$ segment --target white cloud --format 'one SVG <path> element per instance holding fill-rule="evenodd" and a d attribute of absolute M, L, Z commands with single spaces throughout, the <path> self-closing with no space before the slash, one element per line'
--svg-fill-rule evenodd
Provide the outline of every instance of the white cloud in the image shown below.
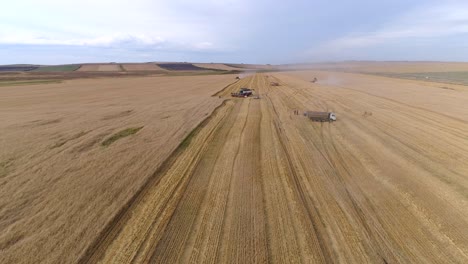
<path fill-rule="evenodd" d="M 367 48 L 392 45 L 392 44 L 419 40 L 432 40 L 446 37 L 455 36 L 468 33 L 468 4 L 464 3 L 462 4 L 452 4 L 427 7 L 411 11 L 395 19 L 377 30 L 370 32 L 355 32 L 327 42 L 318 47 L 308 50 L 307 54 L 313 56 L 329 56 L 333 57 L 334 54 L 342 54 L 347 51 L 354 50 L 362 50 Z"/>
<path fill-rule="evenodd" d="M 241 34 L 226 34 L 226 28 L 232 28 L 233 17 L 239 16 L 250 8 L 243 8 L 250 3 L 245 0 L 214 0 L 200 1 L 177 0 L 169 1 L 131 0 L 107 0 L 93 1 L 89 0 L 73 1 L 44 0 L 40 2 L 29 0 L 17 0 L 3 3 L 0 12 L 0 44 L 49 45 L 85 46 L 106 47 L 144 47 L 154 49 L 183 50 L 192 51 L 212 51 L 231 50 L 235 48 L 232 40 Z"/>
<path fill-rule="evenodd" d="M 189 42 L 169 41 L 161 37 L 142 34 L 131 35 L 127 34 L 116 34 L 90 38 L 54 38 L 40 36 L 36 36 L 29 34 L 10 34 L 6 35 L 0 36 L 0 44 L 27 45 L 52 45 L 75 46 L 108 47 L 131 48 L 142 48 L 155 50 L 160 49 L 177 51 L 216 51 L 217 49 L 212 42 Z"/>

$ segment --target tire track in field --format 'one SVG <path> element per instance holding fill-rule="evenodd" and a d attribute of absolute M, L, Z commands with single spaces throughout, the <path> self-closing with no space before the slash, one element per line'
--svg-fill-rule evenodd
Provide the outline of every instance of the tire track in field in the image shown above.
<path fill-rule="evenodd" d="M 257 94 L 262 95 L 260 100 L 249 98 L 234 98 L 207 122 L 161 174 L 126 211 L 90 253 L 89 262 L 121 263 L 365 263 L 453 262 L 461 264 L 464 257 L 463 236 L 445 232 L 423 213 L 413 200 L 388 178 L 389 174 L 376 160 L 385 156 L 391 164 L 398 164 L 411 151 L 396 144 L 382 150 L 387 156 L 374 152 L 375 157 L 367 157 L 363 150 L 348 141 L 347 132 L 357 142 L 364 144 L 362 138 L 367 137 L 377 141 L 390 138 L 377 131 L 386 127 L 385 123 L 374 122 L 376 127 L 369 127 L 369 122 L 361 119 L 351 110 L 365 103 L 356 103 L 346 94 L 321 90 L 315 86 L 310 90 L 276 77 L 257 74 L 240 80 L 219 92 L 219 96 L 227 97 L 242 87 L 254 88 Z M 304 117 L 291 114 L 293 109 L 305 109 L 311 106 L 324 109 L 337 108 L 348 120 L 335 123 L 313 123 Z M 404 184 L 409 184 L 421 191 L 424 184 L 407 179 Z M 408 137 L 408 133 L 395 131 L 395 139 Z M 452 220 L 456 231 L 464 220 Z M 281 86 L 270 86 L 270 79 L 279 82 Z M 375 107 L 373 103 L 365 101 L 369 108 Z M 394 118 L 385 114 L 382 119 Z M 398 111 L 392 111 L 398 115 L 405 116 Z M 438 206 L 443 200 L 435 200 Z"/>
<path fill-rule="evenodd" d="M 278 119 L 279 115 L 269 96 L 265 96 L 268 98 L 268 103 L 273 112 L 272 116 L 274 117 L 273 122 L 275 131 L 278 136 L 282 152 L 286 159 L 286 163 L 289 168 L 288 175 L 292 180 L 293 184 L 291 187 L 294 188 L 294 193 L 298 196 L 298 200 L 304 211 L 302 213 L 308 217 L 309 233 L 308 239 L 313 246 L 309 250 L 313 252 L 308 258 L 312 258 L 321 263 L 330 263 L 332 259 L 330 250 L 325 239 L 325 235 L 323 232 L 324 228 L 322 218 L 313 201 L 310 200 L 303 187 L 302 182 L 297 174 L 296 167 L 286 146 L 289 143 L 283 132 L 285 128 L 282 127 Z"/>
<path fill-rule="evenodd" d="M 360 230 L 353 228 L 354 219 L 358 219 L 363 215 L 361 210 L 357 207 L 353 197 L 352 197 L 347 189 L 353 185 L 345 185 L 342 179 L 348 173 L 346 169 L 343 169 L 342 165 L 336 162 L 334 154 L 329 151 L 327 146 L 333 139 L 323 138 L 323 129 L 333 126 L 327 123 L 318 124 L 318 126 L 310 126 L 308 122 L 305 123 L 301 122 L 302 128 L 295 137 L 301 137 L 310 142 L 308 153 L 312 153 L 316 152 L 323 161 L 316 164 L 321 172 L 326 178 L 317 180 L 313 185 L 321 186 L 322 190 L 318 189 L 313 193 L 320 193 L 327 189 L 333 194 L 333 197 L 327 197 L 329 194 L 323 193 L 319 199 L 327 199 L 333 202 L 334 206 L 329 202 L 328 208 L 337 208 L 340 211 L 326 212 L 329 210 L 322 210 L 324 214 L 324 221 L 330 224 L 334 222 L 330 218 L 332 214 L 337 221 L 341 222 L 336 228 L 341 231 L 334 234 L 328 234 L 328 236 L 335 236 L 338 238 L 340 233 L 350 232 L 354 229 L 357 231 Z M 341 258 L 341 261 L 354 259 L 354 262 L 360 262 L 364 261 L 359 255 L 365 256 L 366 254 L 372 257 L 373 261 L 382 260 L 386 260 L 378 254 L 374 253 L 376 245 L 370 246 L 356 244 L 357 249 L 366 250 L 367 254 L 355 253 L 336 248 L 333 250 L 341 255 L 348 256 L 345 258 Z M 350 247 L 354 242 L 352 240 L 347 242 Z M 289 105 L 293 102 L 284 102 L 283 105 Z M 302 166 L 305 168 L 305 161 L 301 161 Z M 291 143 L 291 146 L 298 146 L 298 144 Z M 351 214 L 349 217 L 342 213 Z M 294 153 L 300 152 L 299 150 L 295 150 Z M 308 131 L 302 130 L 306 127 Z M 348 208 L 355 208 L 350 210 Z M 285 98 L 283 95 L 281 98 Z"/>
<path fill-rule="evenodd" d="M 177 260 L 179 255 L 173 252 L 178 252 L 185 247 L 187 252 L 198 251 L 194 248 L 189 245 L 194 243 L 195 232 L 191 238 L 188 237 L 192 226 L 200 225 L 201 214 L 195 213 L 201 208 L 205 196 L 209 197 L 205 191 L 199 191 L 200 187 L 211 178 L 219 175 L 219 169 L 225 170 L 225 166 L 219 166 L 213 157 L 217 157 L 223 146 L 230 145 L 239 151 L 241 138 L 245 138 L 244 132 L 249 110 L 249 100 L 235 102 L 233 114 L 225 114 L 217 116 L 216 121 L 211 120 L 210 132 L 205 132 L 206 137 L 214 140 L 198 140 L 203 146 L 200 150 L 195 146 L 189 147 L 180 154 L 166 171 L 162 172 L 160 177 L 167 181 L 166 189 L 161 193 L 162 188 L 160 182 L 156 182 L 147 188 L 133 204 L 123 212 L 110 229 L 82 259 L 81 262 L 94 262 L 100 260 L 104 262 L 117 262 L 121 263 L 155 261 L 166 261 Z M 254 78 L 245 78 L 238 86 L 254 83 Z M 227 133 L 234 139 L 233 144 L 225 143 Z M 233 169 L 227 171 L 225 177 L 230 183 Z M 146 212 L 159 210 L 161 215 L 151 216 Z M 233 124 L 241 124 L 240 131 L 236 132 Z M 237 156 L 227 153 L 225 161 Z M 183 258 L 190 258 L 192 254 L 186 253 Z M 165 197 L 164 203 L 155 199 Z M 237 160 L 233 158 L 232 169 Z M 176 177 L 177 181 L 171 181 L 171 177 Z M 242 119 L 246 121 L 239 122 L 235 119 Z M 249 124 L 258 124 L 255 120 Z M 218 254 L 211 255 L 215 258 Z M 250 210 L 254 213 L 258 210 Z M 254 255 L 249 253 L 248 257 Z M 237 206 L 237 210 L 242 207 Z M 136 228 L 131 226 L 136 224 Z"/>
<path fill-rule="evenodd" d="M 194 247 L 185 253 L 184 259 L 197 263 L 202 262 L 216 263 L 218 255 L 223 254 L 221 249 L 223 234 L 225 227 L 225 222 L 228 215 L 227 213 L 231 187 L 233 180 L 233 168 L 235 163 L 236 157 L 239 152 L 241 136 L 244 130 L 247 118 L 248 102 L 241 100 L 237 100 L 235 105 L 239 105 L 238 112 L 233 114 L 233 125 L 225 139 L 226 143 L 219 156 L 218 161 L 213 172 L 213 179 L 209 184 L 204 212 L 201 214 L 200 225 L 192 235 L 190 244 Z"/>
<path fill-rule="evenodd" d="M 308 122 L 295 122 L 300 125 L 302 137 L 317 148 L 321 156 L 328 156 L 333 165 L 329 171 L 334 173 L 325 178 L 330 182 L 329 191 L 336 189 L 334 196 L 348 216 L 348 220 L 355 226 L 359 218 L 366 220 L 357 226 L 364 242 L 369 236 L 362 232 L 366 229 L 366 222 L 378 239 L 368 243 L 366 255 L 375 250 L 382 261 L 411 262 L 417 260 L 448 260 L 458 263 L 463 257 L 463 239 L 456 235 L 451 236 L 458 241 L 458 245 L 444 236 L 439 227 L 430 223 L 426 218 L 419 216 L 419 209 L 407 210 L 415 206 L 401 191 L 395 190 L 388 183 L 381 181 L 382 175 L 371 175 L 376 172 L 374 167 L 371 171 L 366 170 L 368 165 L 352 156 L 360 153 L 364 150 L 356 149 L 352 152 L 347 151 L 347 142 L 342 140 L 343 136 L 338 134 L 336 128 L 324 137 L 323 129 L 347 124 L 362 123 L 361 132 L 367 132 L 369 122 L 365 123 L 358 117 L 346 115 L 342 108 L 343 118 L 338 122 L 329 126 L 325 124 L 321 125 Z M 346 101 L 348 106 L 352 106 L 360 101 L 352 102 L 347 96 L 343 97 L 338 94 L 332 93 L 324 89 L 313 87 L 305 89 L 306 85 L 297 88 L 307 91 L 309 95 L 302 94 L 291 99 L 298 100 L 293 104 L 307 103 L 307 97 L 314 96 L 317 101 L 323 100 L 333 105 Z M 447 243 L 453 246 L 449 249 L 436 255 L 426 248 L 439 247 Z M 285 87 L 285 94 L 280 96 L 274 105 L 288 105 L 288 102 L 278 103 L 279 100 L 292 93 L 291 88 Z M 412 182 L 410 185 L 423 191 L 421 183 Z M 394 136 L 399 138 L 409 136 L 396 130 Z M 413 251 L 408 251 L 406 245 L 400 241 L 405 241 L 414 247 Z M 360 187 L 368 188 L 374 184 L 371 192 Z M 461 225 L 457 223 L 452 227 L 460 229 Z M 335 144 L 332 149 L 328 146 L 339 142 L 339 148 Z M 351 246 L 351 243 L 344 243 L 340 246 Z M 333 183 L 332 179 L 340 179 L 338 183 Z M 287 126 L 296 127 L 297 125 L 287 124 Z M 327 171 L 323 171 L 324 175 L 328 175 Z M 432 200 L 436 202 L 443 202 L 440 200 Z M 387 208 L 378 206 L 384 204 Z M 379 117 L 383 121 L 386 117 Z M 386 162 L 393 162 L 392 158 Z M 446 211 L 442 207 L 440 212 Z M 334 213 L 336 219 L 339 214 Z M 446 220 L 454 222 L 451 218 Z M 374 257 L 374 262 L 379 259 Z M 298 146 L 294 143 L 290 146 Z M 372 201 L 370 194 L 374 196 Z M 309 153 L 315 151 L 311 149 Z M 426 226 L 421 229 L 421 225 Z M 455 209 L 454 213 L 458 213 Z"/>
<path fill-rule="evenodd" d="M 235 122 L 236 115 L 230 114 L 226 118 L 223 123 L 210 142 L 208 147 L 191 175 L 191 179 L 166 229 L 162 238 L 151 252 L 150 262 L 161 263 L 187 262 L 189 254 L 177 254 L 181 252 L 192 252 L 194 244 L 189 237 L 193 236 L 200 227 L 202 214 L 207 210 L 206 205 L 208 183 L 212 182 L 216 176 L 213 173 L 215 166 L 219 161 L 219 157 L 226 144 L 225 140 Z M 239 111 L 241 105 L 236 104 L 231 113 Z M 184 257 L 185 261 L 180 260 Z"/>
<path fill-rule="evenodd" d="M 253 262 L 258 263 L 265 263 L 268 259 L 268 254 L 266 238 L 265 222 L 262 187 L 260 179 L 258 177 L 260 170 L 260 152 L 259 143 L 261 114 L 258 101 L 249 100 L 249 112 L 241 138 L 239 150 L 236 156 L 234 166 L 232 169 L 232 183 L 230 191 L 230 197 L 227 208 L 226 221 L 224 225 L 223 242 L 218 260 L 222 263 L 233 261 L 239 263 Z"/>
<path fill-rule="evenodd" d="M 137 254 L 148 237 L 154 238 L 152 234 L 163 234 L 159 231 L 164 228 L 168 217 L 170 217 L 170 213 L 164 210 L 170 209 L 180 196 L 181 188 L 187 180 L 186 174 L 195 164 L 199 155 L 207 145 L 206 140 L 212 136 L 213 132 L 219 125 L 223 118 L 232 108 L 232 103 L 228 102 L 219 108 L 194 131 L 191 143 L 188 147 L 180 147 L 166 163 L 157 171 L 152 179 L 135 197 L 129 204 L 125 206 L 112 222 L 109 225 L 99 239 L 88 250 L 83 256 L 79 262 L 82 263 L 95 263 L 99 261 L 127 263 L 131 262 Z M 114 253 L 119 251 L 119 255 Z M 156 212 L 156 218 L 153 216 Z"/>

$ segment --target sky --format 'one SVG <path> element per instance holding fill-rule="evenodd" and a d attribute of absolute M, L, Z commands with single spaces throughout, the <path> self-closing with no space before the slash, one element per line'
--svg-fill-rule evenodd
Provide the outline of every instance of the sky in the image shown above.
<path fill-rule="evenodd" d="M 162 61 L 215 62 L 273 64 L 355 60 L 442 61 L 468 61 L 468 1 L 452 0 L 439 1 L 431 0 L 281 0 L 112 0 L 16 0 L 3 2 L 0 9 L 0 64 L 62 64 L 92 62 L 139 62 Z"/>

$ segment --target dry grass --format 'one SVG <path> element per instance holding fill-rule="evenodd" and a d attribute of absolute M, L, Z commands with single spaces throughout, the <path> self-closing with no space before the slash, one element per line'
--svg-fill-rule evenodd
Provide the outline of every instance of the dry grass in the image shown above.
<path fill-rule="evenodd" d="M 468 122 L 449 116 L 450 110 L 426 108 L 425 99 L 431 100 L 434 88 L 410 82 L 403 83 L 381 78 L 383 89 L 364 85 L 374 77 L 358 75 L 342 75 L 343 82 L 339 85 L 312 84 L 307 80 L 317 72 L 302 72 L 289 74 L 257 75 L 245 78 L 218 94 L 226 96 L 241 87 L 251 87 L 260 93 L 262 99 L 236 99 L 217 111 L 184 148 L 145 188 L 86 255 L 83 261 L 110 263 L 198 263 L 203 262 L 272 263 L 419 263 L 466 263 L 468 250 L 466 227 L 468 223 L 468 141 Z M 294 109 L 336 111 L 339 121 L 334 123 L 313 123 L 303 116 L 293 115 Z M 466 91 L 449 103 L 463 108 Z M 270 87 L 270 81 L 281 82 L 281 87 Z M 410 95 L 418 91 L 419 99 Z"/>
<path fill-rule="evenodd" d="M 141 127 L 129 128 L 122 130 L 108 138 L 101 143 L 102 146 L 108 146 L 115 142 L 116 141 L 122 138 L 124 138 L 128 136 L 136 134 L 139 131 L 144 127 L 142 125 Z"/>
<path fill-rule="evenodd" d="M 76 262 L 90 244 L 95 240 L 106 225 L 145 183 L 193 128 L 210 114 L 223 101 L 210 95 L 234 80 L 234 76 L 213 76 L 126 78 L 122 79 L 74 80 L 59 84 L 5 87 L 0 89 L 0 209 L 0 263 L 38 263 L 45 262 L 68 263 Z M 112 137 L 113 133 L 129 128 L 138 128 L 145 127 L 136 134 L 121 139 L 106 148 L 100 144 Z"/>
<path fill-rule="evenodd" d="M 463 86 L 448 85 L 449 89 L 440 89 L 440 84 L 357 74 L 305 71 L 250 75 L 210 97 L 232 80 L 234 76 L 174 77 L 68 82 L 68 90 L 46 85 L 41 88 L 15 87 L 0 91 L 0 109 L 5 121 L 0 123 L 8 152 L 1 156 L 0 177 L 0 229 L 0 257 L 3 262 L 43 262 L 164 263 L 266 263 L 466 263 L 468 259 L 468 112 L 468 89 Z M 336 112 L 339 120 L 333 123 L 315 123 L 300 115 L 293 115 L 294 110 L 319 110 Z M 261 99 L 237 98 L 210 112 L 233 92 L 242 87 L 252 87 Z M 145 126 L 141 131 L 107 147 L 99 146 L 118 130 Z M 318 83 L 309 83 L 312 77 L 318 77 Z M 273 87 L 270 82 L 278 82 L 281 86 Z M 62 146 L 50 149 L 58 141 Z M 189 132 L 204 119 L 195 131 Z"/>
<path fill-rule="evenodd" d="M 468 121 L 468 105 L 460 102 L 468 100 L 468 86 L 449 84 L 432 83 L 425 81 L 396 79 L 377 76 L 346 73 L 304 71 L 306 72 L 293 72 L 289 74 L 298 77 L 304 80 L 311 80 L 316 76 L 318 80 L 317 86 L 332 87 L 346 87 L 348 91 L 359 92 L 364 95 L 370 95 L 395 101 L 445 115 L 450 118 L 460 119 Z"/>

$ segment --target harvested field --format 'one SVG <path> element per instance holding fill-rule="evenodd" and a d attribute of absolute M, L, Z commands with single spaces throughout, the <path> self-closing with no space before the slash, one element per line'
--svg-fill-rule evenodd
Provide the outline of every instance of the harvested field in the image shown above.
<path fill-rule="evenodd" d="M 12 82 L 41 81 L 53 80 L 58 81 L 78 79 L 93 78 L 117 78 L 136 77 L 151 76 L 155 76 L 155 72 L 138 71 L 132 72 L 110 72 L 88 71 L 66 71 L 56 72 L 48 71 L 44 72 L 40 71 L 16 72 L 0 72 L 0 85 L 4 83 Z"/>
<path fill-rule="evenodd" d="M 468 85 L 468 71 L 462 72 L 426 72 L 404 73 L 377 73 L 377 75 L 398 78 L 429 81 L 431 82 L 450 83 L 455 84 Z"/>
<path fill-rule="evenodd" d="M 85 65 L 81 65 L 81 67 L 76 71 L 85 71 L 83 72 L 90 71 L 98 71 L 99 69 L 99 64 L 83 64 Z"/>
<path fill-rule="evenodd" d="M 227 66 L 231 67 L 244 69 L 251 70 L 274 70 L 279 69 L 279 67 L 274 65 L 255 64 L 224 64 Z"/>
<path fill-rule="evenodd" d="M 468 86 L 449 84 L 445 84 L 423 81 L 395 79 L 377 76 L 358 74 L 329 72 L 325 72 L 303 71 L 305 72 L 293 72 L 288 74 L 300 78 L 303 80 L 311 80 L 317 76 L 319 86 L 332 87 L 345 87 L 352 90 L 395 101 L 441 114 L 451 118 L 468 121 L 468 105 L 461 102 L 468 101 Z"/>
<path fill-rule="evenodd" d="M 1 200 L 0 237 L 0 260 L 4 262 L 35 262 L 45 261 L 95 263 L 346 263 L 467 263 L 468 259 L 468 130 L 467 86 L 450 85 L 454 90 L 437 88 L 441 84 L 357 74 L 314 71 L 284 73 L 252 74 L 223 89 L 232 76 L 145 78 L 148 87 L 126 79 L 98 85 L 102 90 L 77 81 L 73 103 L 63 101 L 64 97 L 52 85 L 28 90 L 27 96 L 15 89 L 0 90 L 2 113 L 8 113 L 2 128 L 7 148 L 24 154 L 2 156 L 0 175 Z M 312 122 L 302 115 L 294 115 L 294 110 L 335 111 L 339 120 L 333 123 Z M 243 87 L 251 87 L 260 98 L 231 98 L 230 94 Z M 174 120 L 166 121 L 167 108 L 184 111 Z M 21 126 L 36 127 L 36 132 L 17 133 Z M 179 141 L 179 146 L 163 164 L 160 158 L 175 148 Z M 119 138 L 106 147 L 99 144 L 112 137 Z M 204 117 L 208 117 L 193 132 L 188 130 Z M 43 150 L 49 146 L 61 156 L 53 156 Z M 50 109 L 59 109 L 63 115 L 49 114 Z M 107 106 L 114 111 L 96 111 Z M 225 102 L 209 115 L 224 99 L 232 99 Z M 52 97 L 52 107 L 44 103 Z M 318 78 L 317 84 L 309 81 L 314 77 Z M 66 126 L 68 119 L 73 120 L 73 125 Z M 160 89 L 153 89 L 157 79 Z M 281 86 L 270 86 L 275 81 Z M 75 156 L 62 156 L 78 152 Z M 41 108 L 42 116 L 36 116 Z"/>
<path fill-rule="evenodd" d="M 104 72 L 115 72 L 122 71 L 120 64 L 84 64 L 86 65 L 82 65 L 78 70 L 78 71 L 82 71 L 87 72 L 85 71 Z"/>
<path fill-rule="evenodd" d="M 429 72 L 441 72 L 464 71 L 468 71 L 468 63 L 456 62 L 398 62 L 380 63 L 376 62 L 374 63 L 364 63 L 358 66 L 359 71 L 366 72 L 379 72 L 402 73 Z"/>
<path fill-rule="evenodd" d="M 335 71 L 355 72 L 366 73 L 410 73 L 433 72 L 445 72 L 468 71 L 468 63 L 464 62 L 397 62 L 399 61 L 389 62 L 355 61 L 357 62 L 348 62 L 326 63 L 295 65 L 284 66 L 281 68 L 292 69 L 315 69 Z"/>
<path fill-rule="evenodd" d="M 0 256 L 0 263 L 75 263 L 85 251 L 99 236 L 105 226 L 148 180 L 190 131 L 209 115 L 223 100 L 209 96 L 233 81 L 233 76 L 214 76 L 126 78 L 122 79 L 76 80 L 55 84 L 6 87 L 0 87 Z"/>
<path fill-rule="evenodd" d="M 99 65 L 98 70 L 99 71 L 105 71 L 103 72 L 110 71 L 110 72 L 117 71 L 122 71 L 122 68 L 120 64 L 110 64 L 106 65 Z"/>
<path fill-rule="evenodd" d="M 84 256 L 83 262 L 124 263 L 176 263 L 199 262 L 222 263 L 294 262 L 315 263 L 464 263 L 468 260 L 468 178 L 468 122 L 447 116 L 444 111 L 427 109 L 419 100 L 410 105 L 393 98 L 392 94 L 406 92 L 406 87 L 388 89 L 389 98 L 347 87 L 314 84 L 289 74 L 275 74 L 269 76 L 257 75 L 243 79 L 217 95 L 227 96 L 241 87 L 251 87 L 260 94 L 261 99 L 234 99 L 218 110 L 194 135 L 190 143 L 169 162 L 144 189 L 122 216 L 108 226 L 108 230 Z M 293 109 L 333 110 L 339 114 L 339 121 L 335 123 L 313 123 L 301 115 L 293 115 Z M 281 87 L 270 87 L 271 80 L 281 83 Z M 422 99 L 427 91 L 420 89 Z"/>
<path fill-rule="evenodd" d="M 213 69 L 218 70 L 231 71 L 242 70 L 244 69 L 240 68 L 228 66 L 226 64 L 214 63 L 195 63 L 194 66 L 207 69 Z"/>
<path fill-rule="evenodd" d="M 157 71 L 147 71 L 143 70 L 137 71 L 84 71 L 76 70 L 78 71 L 46 72 L 37 71 L 19 72 L 0 72 L 0 85 L 15 82 L 25 82 L 58 81 L 79 79 L 116 78 L 129 78 L 149 76 L 153 77 L 158 76 L 178 76 L 176 77 L 193 76 L 222 75 L 233 74 L 233 72 L 207 70 L 187 71 L 170 71 L 162 69 Z"/>
<path fill-rule="evenodd" d="M 122 67 L 127 71 L 166 71 L 166 70 L 158 66 L 154 63 L 137 63 L 133 64 L 122 64 Z"/>

